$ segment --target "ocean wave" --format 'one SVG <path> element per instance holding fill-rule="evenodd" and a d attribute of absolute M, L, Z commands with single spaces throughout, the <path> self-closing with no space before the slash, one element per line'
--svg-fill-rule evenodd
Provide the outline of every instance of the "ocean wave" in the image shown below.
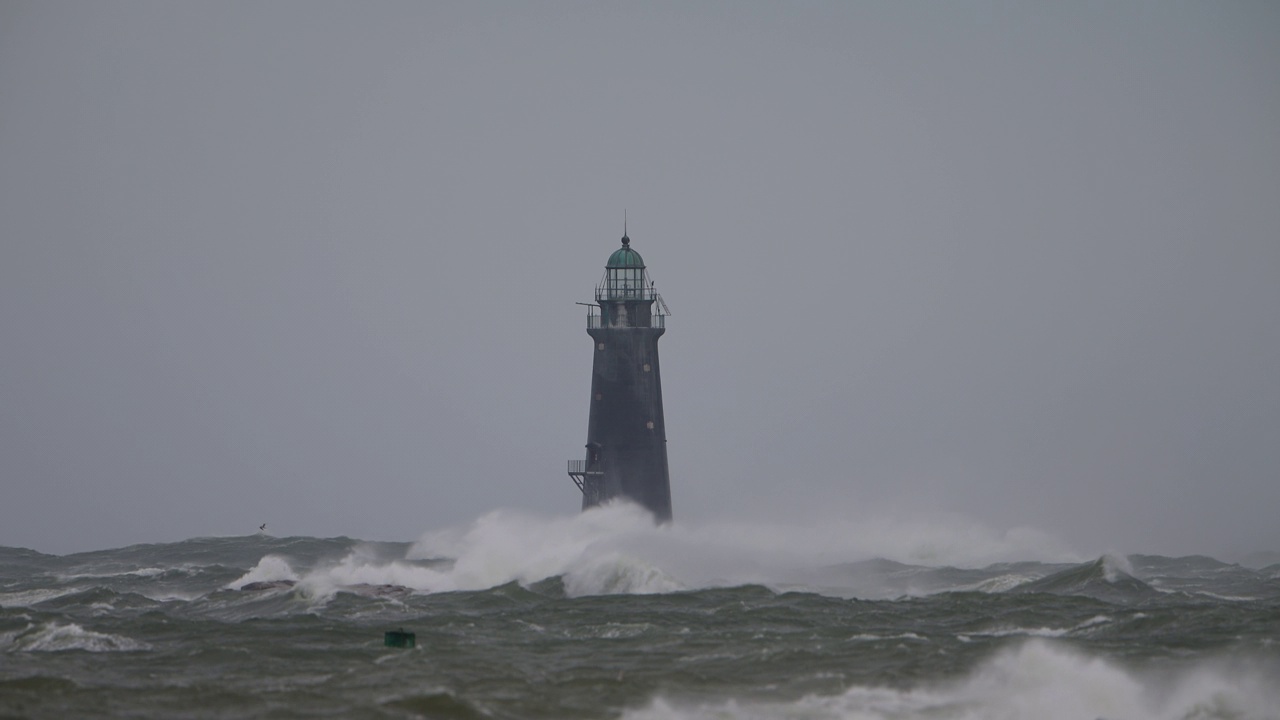
<path fill-rule="evenodd" d="M 1004 574 L 967 586 L 957 587 L 956 591 L 969 591 L 989 593 L 998 593 L 1007 591 L 1038 578 L 1023 574 Z"/>
<path fill-rule="evenodd" d="M 991 629 L 967 632 L 957 636 L 961 641 L 968 642 L 975 637 L 999 638 L 1020 636 L 1046 638 L 1059 638 L 1083 632 L 1090 632 L 1098 627 L 1112 623 L 1114 618 L 1104 615 L 1098 615 L 1068 627 L 1044 627 L 998 626 Z"/>
<path fill-rule="evenodd" d="M 562 577 L 570 596 L 623 593 L 659 593 L 690 589 L 762 584 L 775 589 L 796 589 L 855 596 L 880 596 L 886 591 L 880 587 L 835 584 L 829 564 L 878 558 L 969 564 L 1035 558 L 1058 560 L 1078 558 L 1045 535 L 1025 528 L 1001 533 L 955 517 L 925 521 L 892 521 L 885 519 L 796 526 L 738 523 L 715 523 L 655 525 L 646 512 L 630 504 L 615 503 L 572 516 L 546 518 L 505 510 L 490 512 L 466 527 L 425 534 L 410 550 L 409 558 L 451 558 L 452 566 L 408 584 L 423 590 L 478 590 L 514 581 L 527 584 L 551 577 Z M 917 572 L 928 568 L 903 566 Z"/>
<path fill-rule="evenodd" d="M 845 598 L 886 599 L 927 596 L 947 592 L 1050 592 L 1063 595 L 1084 595 L 1110 602 L 1144 602 L 1168 590 L 1155 585 L 1175 582 L 1182 591 L 1198 591 L 1215 579 L 1189 580 L 1167 574 L 1185 566 L 1199 573 L 1205 564 L 1143 555 L 1137 577 L 1128 557 L 1105 555 L 1085 565 L 1046 535 L 1025 528 L 999 532 L 954 516 L 933 522 L 886 519 L 795 525 L 701 522 L 655 525 L 648 513 L 633 505 L 619 502 L 572 515 L 547 517 L 511 510 L 493 510 L 465 525 L 426 533 L 415 543 L 374 543 L 344 538 L 228 538 L 224 542 L 202 539 L 177 543 L 172 559 L 164 545 L 121 550 L 151 563 L 125 570 L 109 551 L 95 552 L 92 562 L 100 567 L 65 576 L 127 579 L 110 585 L 160 600 L 191 600 L 220 588 L 238 590 L 261 583 L 294 583 L 301 598 L 321 601 L 352 588 L 383 587 L 423 594 L 483 590 L 515 583 L 527 588 L 552 581 L 568 596 L 654 594 L 759 584 L 775 592 L 805 592 Z M 1273 595 L 1257 572 L 1235 568 L 1227 598 Z M 56 595 L 46 587 L 33 595 L 0 595 L 0 605 L 34 603 Z M 192 562 L 196 547 L 215 546 L 204 559 L 218 559 L 214 565 Z M 245 564 L 227 564 L 227 559 L 247 555 L 255 546 L 259 553 Z M 906 561 L 948 563 L 921 566 Z"/>
<path fill-rule="evenodd" d="M 150 567 L 111 572 L 103 571 L 97 572 L 89 571 L 56 575 L 57 579 L 64 582 L 88 578 L 99 579 L 126 577 L 153 578 L 175 570 L 172 568 Z"/>
<path fill-rule="evenodd" d="M 801 526 L 696 523 L 656 525 L 645 511 L 627 503 L 614 503 L 575 515 L 546 517 L 509 510 L 494 510 L 463 526 L 426 533 L 412 546 L 400 546 L 401 557 L 391 557 L 389 544 L 321 541 L 328 548 L 346 553 L 340 557 L 318 557 L 314 543 L 294 543 L 308 552 L 299 558 L 281 548 L 260 557 L 256 565 L 223 587 L 239 589 L 259 583 L 295 582 L 302 597 L 323 600 L 355 587 L 389 587 L 422 594 L 484 590 L 512 583 L 527 587 L 555 579 L 569 597 L 621 594 L 653 594 L 759 584 L 777 592 L 795 591 L 850 598 L 883 599 L 926 596 L 944 592 L 1049 592 L 1065 595 L 1085 595 L 1108 601 L 1141 602 L 1160 594 L 1135 577 L 1129 559 L 1111 554 L 1081 565 L 1060 562 L 1073 556 L 1045 536 L 1025 529 L 1000 533 L 953 517 L 937 524 L 879 519 L 872 522 Z M 949 561 L 947 566 L 910 565 L 902 559 Z M 968 569 L 959 566 L 992 560 L 1001 562 Z"/>
<path fill-rule="evenodd" d="M 30 607 L 47 601 L 82 592 L 84 588 L 74 587 L 57 587 L 55 588 L 40 588 L 4 593 L 0 593 L 0 608 L 11 607 Z"/>
<path fill-rule="evenodd" d="M 657 531 L 647 513 L 633 506 L 619 505 L 573 516 L 546 519 L 501 510 L 479 518 L 470 528 L 429 534 L 413 546 L 404 560 L 387 560 L 382 554 L 365 552 L 358 546 L 340 559 L 299 572 L 286 556 L 266 555 L 252 569 L 226 586 L 235 590 L 256 582 L 297 581 L 300 590 L 309 597 L 326 598 L 345 589 L 363 586 L 392 586 L 427 593 L 486 590 L 515 582 L 525 587 L 559 577 L 568 596 L 670 593 L 686 587 L 645 556 L 625 550 L 627 540 Z"/>
<path fill-rule="evenodd" d="M 151 650 L 151 645 L 124 636 L 88 630 L 75 623 L 50 622 L 45 624 L 34 626 L 25 632 L 16 634 L 11 641 L 10 652 L 56 652 L 76 650 L 98 653 L 103 652 L 127 652 Z"/>
<path fill-rule="evenodd" d="M 927 641 L 927 639 L 914 632 L 904 632 L 899 634 L 887 635 L 881 635 L 869 633 L 861 633 L 851 636 L 848 640 L 855 641 L 865 641 L 880 642 L 894 640 L 904 640 Z"/>
<path fill-rule="evenodd" d="M 1085 563 L 1015 587 L 1009 592 L 1020 593 L 1043 593 L 1089 597 L 1109 602 L 1128 603 L 1148 601 L 1165 592 L 1131 575 L 1133 568 L 1126 559 L 1104 554 L 1092 563 Z"/>
<path fill-rule="evenodd" d="M 908 720 L 919 718 L 962 720 L 1073 720 L 1098 718 L 1120 720 L 1274 720 L 1280 697 L 1264 668 L 1246 668 L 1208 662 L 1176 672 L 1157 673 L 1133 670 L 1116 662 L 1084 654 L 1050 640 L 1032 639 L 999 653 L 958 682 L 929 684 L 912 688 L 855 686 L 838 695 L 809 695 L 792 702 L 733 700 L 693 703 L 658 696 L 645 707 L 624 712 L 623 720 L 763 720 L 767 718 L 794 717 L 815 720 Z"/>
<path fill-rule="evenodd" d="M 269 554 L 261 558 L 255 566 L 239 578 L 227 584 L 226 589 L 238 590 L 251 583 L 285 581 L 291 581 L 296 582 L 299 578 L 290 564 L 288 559 L 279 555 Z"/>

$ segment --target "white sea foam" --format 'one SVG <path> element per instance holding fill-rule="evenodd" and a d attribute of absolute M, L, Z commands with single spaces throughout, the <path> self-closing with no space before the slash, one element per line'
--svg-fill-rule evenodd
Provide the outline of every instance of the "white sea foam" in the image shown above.
<path fill-rule="evenodd" d="M 256 581 L 297 580 L 304 594 L 325 598 L 349 585 L 396 585 L 427 593 L 485 589 L 513 582 L 529 585 L 551 577 L 561 577 L 568 595 L 668 593 L 683 590 L 759 583 L 778 590 L 802 590 L 849 596 L 873 597 L 885 591 L 873 579 L 851 578 L 831 566 L 874 558 L 974 566 L 1013 559 L 1063 560 L 1076 558 L 1049 537 L 1025 528 L 1001 533 L 955 517 L 896 523 L 885 519 L 800 526 L 736 523 L 679 523 L 656 526 L 647 512 L 629 503 L 615 503 L 573 515 L 547 517 L 503 509 L 485 514 L 468 525 L 425 534 L 408 552 L 409 561 L 390 561 L 357 547 L 340 562 L 308 571 L 300 578 L 284 557 L 266 555 L 257 566 L 227 587 L 238 588 Z M 412 559 L 448 559 L 437 566 L 425 567 Z"/>
<path fill-rule="evenodd" d="M 1012 573 L 988 579 L 972 585 L 955 588 L 959 591 L 971 591 L 993 593 L 1003 592 L 1038 578 L 1038 577 L 1024 574 Z"/>
<path fill-rule="evenodd" d="M 421 592 L 436 592 L 452 590 L 447 575 L 436 570 L 398 561 L 387 562 L 374 560 L 353 551 L 336 564 L 315 569 L 307 573 L 299 583 L 299 587 L 306 596 L 317 598 L 327 598 L 345 587 L 359 585 L 393 585 L 406 587 Z"/>
<path fill-rule="evenodd" d="M 154 592 L 138 593 L 143 597 L 156 602 L 163 603 L 175 601 L 191 601 L 203 597 L 206 593 L 197 591 L 189 592 Z"/>
<path fill-rule="evenodd" d="M 131 570 L 110 572 L 84 572 L 69 574 L 61 574 L 56 577 L 62 581 L 69 581 L 78 579 L 93 578 L 108 578 L 133 576 L 147 578 L 159 576 L 167 571 L 167 568 L 155 567 L 149 567 Z"/>
<path fill-rule="evenodd" d="M 1226 602 L 1247 602 L 1259 600 L 1259 598 L 1251 596 L 1225 595 L 1213 593 L 1208 591 L 1200 590 L 1190 592 L 1191 594 L 1210 598 Z"/>
<path fill-rule="evenodd" d="M 919 635 L 912 632 L 907 632 L 893 635 L 881 635 L 862 633 L 851 636 L 849 639 L 855 641 L 876 641 L 899 640 L 915 640 L 926 641 Z"/>
<path fill-rule="evenodd" d="M 122 636 L 88 630 L 75 623 L 62 623 L 51 622 L 19 635 L 13 641 L 13 649 L 20 652 L 54 652 L 74 650 L 93 652 L 114 652 L 150 650 L 148 644 Z"/>
<path fill-rule="evenodd" d="M 683 586 L 664 572 L 642 546 L 666 533 L 666 529 L 655 526 L 647 513 L 631 504 L 615 504 L 572 516 L 546 518 L 504 510 L 487 513 L 465 529 L 425 534 L 409 551 L 412 558 L 450 557 L 455 561 L 445 574 L 453 589 L 482 589 L 515 581 L 527 584 L 551 577 L 562 576 L 570 595 L 670 592 Z"/>
<path fill-rule="evenodd" d="M 1111 617 L 1103 615 L 1098 615 L 1083 622 L 1074 627 L 1073 630 L 1080 630 L 1089 628 L 1110 623 L 1113 621 Z"/>
<path fill-rule="evenodd" d="M 1114 583 L 1124 576 L 1134 576 L 1134 570 L 1127 557 L 1117 553 L 1107 553 L 1102 556 L 1102 567 L 1105 580 L 1110 583 Z"/>
<path fill-rule="evenodd" d="M 1076 632 L 1084 631 L 1112 622 L 1112 618 L 1103 615 L 1099 615 L 1068 628 L 999 626 L 989 630 L 969 632 L 959 638 L 967 643 L 971 637 L 1016 637 L 1020 636 L 1046 638 L 1056 638 L 1063 637 Z"/>
<path fill-rule="evenodd" d="M 299 579 L 287 559 L 281 556 L 272 554 L 262 557 L 254 568 L 250 569 L 247 573 L 226 586 L 229 589 L 239 589 L 248 584 L 256 582 L 289 581 L 295 581 Z"/>
<path fill-rule="evenodd" d="M 1048 640 L 1030 640 L 989 660 L 963 681 L 905 689 L 856 686 L 837 696 L 808 696 L 790 703 L 728 701 L 693 704 L 658 697 L 648 707 L 624 713 L 625 720 L 673 719 L 680 720 L 754 720 L 768 718 L 804 718 L 814 720 L 909 720 L 919 718 L 938 720 L 1092 720 L 1099 717 L 1117 720 L 1259 720 L 1277 718 L 1280 696 L 1262 668 L 1245 669 L 1206 665 L 1172 674 L 1158 674 L 1125 668 L 1115 663 L 1084 655 Z"/>
<path fill-rule="evenodd" d="M 1013 637 L 1022 636 L 1048 638 L 1055 638 L 1062 637 L 1071 632 L 1071 628 L 1002 626 L 985 631 L 976 631 L 967 633 L 965 637 Z"/>
<path fill-rule="evenodd" d="M 394 582 L 425 590 L 481 589 L 515 581 L 528 584 L 551 576 L 562 576 L 569 594 L 670 592 L 679 589 L 760 583 L 775 588 L 808 589 L 858 595 L 858 588 L 833 588 L 831 565 L 875 558 L 974 567 L 1010 560 L 1076 561 L 1078 557 L 1047 535 L 1025 528 L 999 532 L 956 516 L 907 521 L 879 518 L 863 522 L 845 521 L 798 526 L 736 522 L 676 523 L 657 527 L 645 512 L 629 504 L 612 504 L 575 515 L 550 518 L 503 510 L 487 513 L 467 527 L 425 534 L 409 551 L 412 558 L 454 558 L 453 567 L 406 580 L 365 578 L 364 582 Z"/>
<path fill-rule="evenodd" d="M 383 561 L 356 549 L 336 564 L 308 572 L 299 584 L 308 595 L 327 596 L 347 585 L 396 585 L 427 593 L 485 589 L 512 582 L 530 584 L 552 577 L 562 577 L 568 594 L 575 596 L 602 594 L 671 592 L 684 587 L 647 559 L 621 550 L 612 544 L 634 535 L 657 532 L 647 513 L 632 506 L 616 506 L 574 516 L 545 518 L 506 511 L 495 511 L 476 520 L 469 528 L 428 533 L 409 551 L 410 559 L 451 558 L 439 567 L 426 567 L 409 561 Z"/>

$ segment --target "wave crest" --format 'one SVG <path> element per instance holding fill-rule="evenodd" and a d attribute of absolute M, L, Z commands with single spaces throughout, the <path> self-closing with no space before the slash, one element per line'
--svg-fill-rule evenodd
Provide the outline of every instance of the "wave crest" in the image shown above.
<path fill-rule="evenodd" d="M 561 578 L 567 595 L 639 594 L 746 585 L 864 597 L 898 596 L 898 586 L 841 571 L 831 564 L 879 557 L 967 565 L 1033 557 L 1059 559 L 1073 556 L 1045 534 L 1021 528 L 1002 533 L 959 517 L 906 521 L 879 518 L 864 522 L 842 521 L 796 525 L 738 522 L 679 523 L 656 526 L 648 512 L 630 503 L 612 503 L 574 515 L 547 517 L 505 509 L 489 512 L 465 526 L 424 534 L 400 560 L 355 546 L 338 562 L 298 571 L 279 555 L 264 556 L 252 570 L 225 587 L 238 589 L 255 582 L 297 581 L 305 596 L 324 597 L 353 586 L 394 586 L 427 593 L 484 590 L 514 582 L 527 587 L 551 578 Z M 922 591 L 935 592 L 987 579 L 980 577 L 962 582 L 942 579 Z"/>
<path fill-rule="evenodd" d="M 287 559 L 278 555 L 270 554 L 262 557 L 256 565 L 238 579 L 228 584 L 225 588 L 239 590 L 252 583 L 264 582 L 297 581 L 299 578 Z"/>
<path fill-rule="evenodd" d="M 51 622 L 15 638 L 13 649 L 20 652 L 57 652 L 75 650 L 91 652 L 118 652 L 141 651 L 152 649 L 148 644 L 122 636 L 88 630 L 75 623 L 63 623 Z"/>
<path fill-rule="evenodd" d="M 648 707 L 624 713 L 623 720 L 710 720 L 731 720 L 779 717 L 803 717 L 818 720 L 904 720 L 910 718 L 953 718 L 957 720 L 1014 720 L 1033 717 L 1045 720 L 1076 720 L 1080 718 L 1123 718 L 1127 720 L 1167 720 L 1174 719 L 1219 720 L 1273 717 L 1280 700 L 1261 667 L 1249 669 L 1218 667 L 1211 663 L 1165 675 L 1137 672 L 1110 661 L 1080 653 L 1051 640 L 1031 639 L 993 657 L 960 682 L 908 689 L 856 686 L 837 696 L 806 696 L 792 703 L 756 703 L 736 701 L 687 706 L 658 697 Z"/>

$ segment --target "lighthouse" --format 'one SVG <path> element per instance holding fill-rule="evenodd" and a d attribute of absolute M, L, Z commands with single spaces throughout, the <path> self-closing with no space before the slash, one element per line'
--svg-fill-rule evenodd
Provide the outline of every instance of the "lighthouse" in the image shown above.
<path fill-rule="evenodd" d="M 583 510 L 617 498 L 626 498 L 648 509 L 659 523 L 671 521 L 672 513 L 657 341 L 665 332 L 665 318 L 670 314 L 648 275 L 640 254 L 630 246 L 630 238 L 624 233 L 620 247 L 609 256 L 603 277 L 595 291 L 595 303 L 581 303 L 588 307 L 587 331 L 593 342 L 593 366 L 585 459 L 568 462 L 568 474 L 581 492 Z"/>

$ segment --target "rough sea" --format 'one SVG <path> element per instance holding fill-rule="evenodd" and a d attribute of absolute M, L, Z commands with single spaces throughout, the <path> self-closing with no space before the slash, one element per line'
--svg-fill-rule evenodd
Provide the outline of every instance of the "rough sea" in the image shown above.
<path fill-rule="evenodd" d="M 655 527 L 636 509 L 619 505 L 553 519 L 499 510 L 458 529 L 429 533 L 413 543 L 274 536 L 209 537 L 58 556 L 0 547 L 0 718 L 713 718 L 1190 720 L 1280 718 L 1280 565 L 1251 568 L 1203 556 L 1111 555 L 1078 558 L 1033 532 L 996 534 L 962 527 L 683 525 Z M 416 634 L 414 649 L 385 647 L 384 632 L 400 629 Z"/>

